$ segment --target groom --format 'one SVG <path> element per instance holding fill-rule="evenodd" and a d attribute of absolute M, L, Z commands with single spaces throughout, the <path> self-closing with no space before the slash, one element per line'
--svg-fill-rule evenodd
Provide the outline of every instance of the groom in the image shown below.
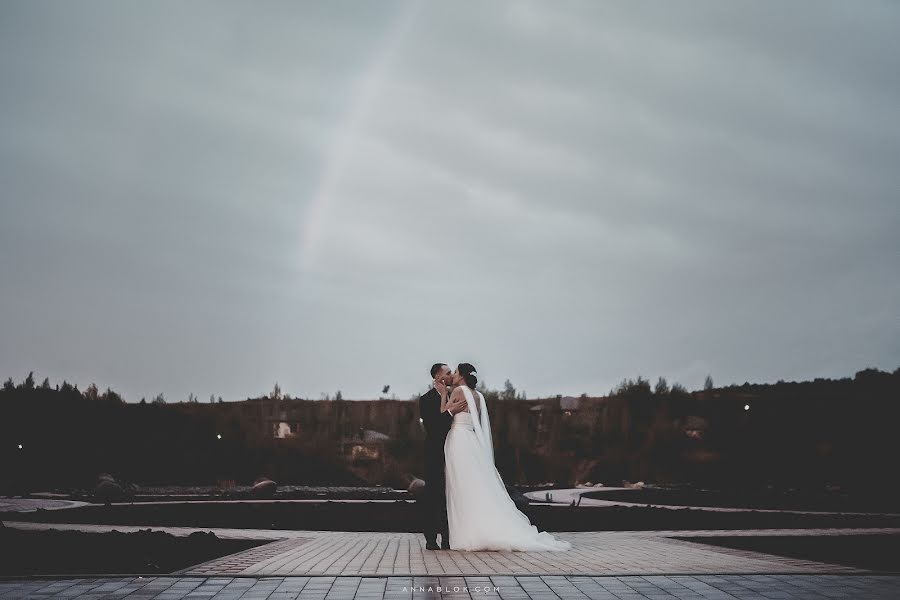
<path fill-rule="evenodd" d="M 434 386 L 419 399 L 420 416 L 426 432 L 424 449 L 425 475 L 426 483 L 423 500 L 424 509 L 423 520 L 423 531 L 426 541 L 426 550 L 437 550 L 436 535 L 441 532 L 441 549 L 449 550 L 449 531 L 446 506 L 444 443 L 454 415 L 465 408 L 465 400 L 451 402 L 441 412 L 441 406 L 447 397 L 447 387 L 452 381 L 451 371 L 445 363 L 435 363 L 430 370 Z"/>

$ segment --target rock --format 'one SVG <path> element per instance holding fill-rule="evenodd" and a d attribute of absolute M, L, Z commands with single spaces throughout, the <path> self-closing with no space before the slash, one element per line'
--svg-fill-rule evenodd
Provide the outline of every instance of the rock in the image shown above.
<path fill-rule="evenodd" d="M 389 436 L 383 433 L 373 430 L 363 430 L 361 435 L 362 439 L 365 444 L 373 444 L 382 443 L 390 440 Z"/>
<path fill-rule="evenodd" d="M 250 491 L 251 495 L 258 497 L 273 497 L 277 489 L 277 483 L 265 477 L 256 479 Z"/>
<path fill-rule="evenodd" d="M 109 505 L 111 502 L 121 500 L 124 496 L 124 491 L 122 486 L 118 483 L 109 474 L 103 474 L 98 477 L 98 482 L 94 490 L 94 500 Z"/>
<path fill-rule="evenodd" d="M 424 492 L 426 486 L 426 482 L 419 478 L 413 478 L 410 482 L 407 487 L 407 491 L 414 496 L 418 496 Z"/>

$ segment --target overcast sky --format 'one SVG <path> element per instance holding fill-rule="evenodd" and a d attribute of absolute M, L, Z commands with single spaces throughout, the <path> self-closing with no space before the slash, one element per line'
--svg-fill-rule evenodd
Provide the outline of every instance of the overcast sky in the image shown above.
<path fill-rule="evenodd" d="M 269 392 L 276 381 L 291 395 L 316 398 L 339 389 L 349 398 L 375 398 L 385 383 L 402 399 L 427 388 L 431 362 L 472 362 L 491 388 L 508 379 L 530 395 L 605 393 L 625 377 L 665 377 L 695 390 L 710 373 L 717 385 L 848 376 L 865 367 L 900 367 L 900 8 L 898 2 L 547 2 L 2 2 L 0 11 L 0 376 L 20 381 L 33 369 L 38 380 L 109 386 L 133 402 L 162 392 L 170 402 L 213 394 L 232 401 Z"/>

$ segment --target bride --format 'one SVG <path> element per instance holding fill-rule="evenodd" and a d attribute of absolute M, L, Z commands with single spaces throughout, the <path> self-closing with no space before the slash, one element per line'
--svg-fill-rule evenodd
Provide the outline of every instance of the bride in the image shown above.
<path fill-rule="evenodd" d="M 468 408 L 454 415 L 444 448 L 446 460 L 446 493 L 450 548 L 455 550 L 553 551 L 571 549 L 570 542 L 555 539 L 551 534 L 539 531 L 515 505 L 510 497 L 494 463 L 492 439 L 488 415 L 483 395 L 474 389 L 477 383 L 475 367 L 468 363 L 461 363 L 453 374 L 453 385 L 457 386 L 449 397 L 464 396 Z"/>

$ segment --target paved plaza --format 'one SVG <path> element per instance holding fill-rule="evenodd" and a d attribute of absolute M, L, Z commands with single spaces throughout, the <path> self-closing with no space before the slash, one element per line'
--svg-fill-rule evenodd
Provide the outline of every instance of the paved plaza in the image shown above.
<path fill-rule="evenodd" d="M 287 540 L 268 556 L 249 561 L 243 555 L 257 551 L 264 551 L 264 547 L 212 561 L 190 569 L 185 573 L 201 575 L 230 574 L 269 576 L 311 575 L 356 576 L 377 575 L 620 575 L 667 573 L 686 574 L 756 573 L 850 573 L 856 570 L 847 567 L 724 548 L 673 539 L 657 533 L 586 532 L 553 534 L 572 543 L 572 550 L 565 552 L 492 552 L 426 551 L 422 535 L 403 533 L 331 533 Z M 680 532 L 679 535 L 703 535 L 711 532 Z"/>
<path fill-rule="evenodd" d="M 725 530 L 624 532 L 566 532 L 553 534 L 572 543 L 573 548 L 566 552 L 492 552 L 426 551 L 422 534 L 228 529 L 202 529 L 223 538 L 268 539 L 274 542 L 187 568 L 178 574 L 202 576 L 412 576 L 587 575 L 592 576 L 745 574 L 800 573 L 811 574 L 849 574 L 862 572 L 851 567 L 714 546 L 674 538 L 749 535 L 761 536 L 899 534 L 899 529 L 851 529 L 730 531 Z M 71 525 L 22 522 L 5 522 L 6 526 L 24 529 L 68 529 L 84 531 L 138 531 L 140 526 Z M 186 535 L 198 529 L 193 528 L 153 527 L 177 535 Z"/>
<path fill-rule="evenodd" d="M 426 598 L 494 598 L 522 600 L 638 600 L 643 599 L 666 600 L 787 599 L 808 600 L 818 599 L 895 600 L 900 597 L 900 576 L 880 575 L 699 575 L 661 576 L 610 577 L 573 576 L 409 577 L 268 577 L 258 578 L 236 577 L 129 577 L 0 581 L 0 599 L 36 599 L 63 598 L 73 600 L 129 599 L 136 600 L 170 600 L 193 599 L 216 600 L 378 600 Z"/>
<path fill-rule="evenodd" d="M 871 573 L 851 567 L 720 547 L 674 538 L 678 537 L 751 536 L 822 536 L 900 534 L 900 529 L 741 530 L 737 531 L 562 532 L 553 534 L 574 544 L 569 552 L 485 552 L 425 551 L 422 534 L 92 525 L 5 521 L 4 526 L 27 530 L 76 530 L 89 532 L 155 530 L 183 536 L 199 530 L 212 531 L 220 538 L 270 540 L 267 544 L 196 565 L 167 576 L 47 577 L 0 579 L 0 600 L 30 598 L 169 600 L 193 599 L 216 600 L 308 600 L 448 598 L 496 598 L 520 600 L 583 599 L 655 600 L 788 599 L 846 598 L 855 600 L 900 598 L 900 575 Z"/>

